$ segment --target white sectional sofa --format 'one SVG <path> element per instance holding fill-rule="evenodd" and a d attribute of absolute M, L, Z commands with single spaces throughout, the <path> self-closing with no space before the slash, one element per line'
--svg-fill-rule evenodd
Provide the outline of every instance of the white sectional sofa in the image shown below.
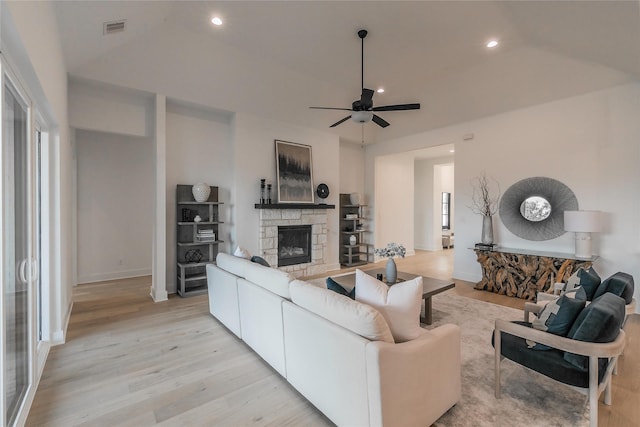
<path fill-rule="evenodd" d="M 460 400 L 461 392 L 460 353 L 460 331 L 456 325 L 444 325 L 423 333 L 417 339 L 396 344 L 384 317 L 374 308 L 331 291 L 293 278 L 285 272 L 220 252 L 215 263 L 206 266 L 211 314 L 247 344 L 325 415 L 339 426 L 429 426 Z"/>

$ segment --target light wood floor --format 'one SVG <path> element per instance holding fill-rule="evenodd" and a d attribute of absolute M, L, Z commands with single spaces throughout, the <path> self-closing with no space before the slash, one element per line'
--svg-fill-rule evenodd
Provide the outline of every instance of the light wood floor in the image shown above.
<path fill-rule="evenodd" d="M 168 302 L 153 303 L 149 297 L 150 277 L 145 277 L 77 286 L 74 291 L 74 306 L 70 321 L 66 343 L 51 350 L 27 423 L 28 426 L 238 426 L 249 425 L 296 426 L 324 426 L 332 424 L 264 362 L 208 313 L 207 295 L 188 298 L 171 297 Z M 600 405 L 599 425 L 605 427 L 640 426 L 640 346 L 639 342 L 640 316 L 634 315 L 625 327 L 630 340 L 613 383 L 613 406 Z M 451 277 L 452 250 L 438 252 L 419 252 L 417 256 L 398 260 L 399 270 L 443 279 Z M 473 284 L 458 281 L 455 288 L 447 292 L 522 309 L 523 304 L 520 300 L 473 289 Z"/>

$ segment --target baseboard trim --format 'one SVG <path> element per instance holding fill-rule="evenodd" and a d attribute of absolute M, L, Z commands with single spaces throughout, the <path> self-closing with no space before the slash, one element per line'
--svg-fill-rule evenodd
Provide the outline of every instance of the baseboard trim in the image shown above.
<path fill-rule="evenodd" d="M 94 283 L 97 282 L 122 279 L 138 277 L 152 275 L 152 269 L 136 269 L 134 270 L 130 270 L 114 272 L 106 273 L 98 273 L 85 276 L 78 278 L 78 284 Z"/>
<path fill-rule="evenodd" d="M 482 278 L 480 274 L 480 276 L 476 274 L 473 273 L 456 271 L 454 270 L 453 274 L 453 278 L 456 279 L 471 282 L 479 282 Z"/>
<path fill-rule="evenodd" d="M 153 284 L 150 289 L 150 295 L 153 301 L 157 303 L 158 302 L 168 301 L 168 294 L 166 290 L 167 289 L 162 290 L 158 290 L 153 287 Z"/>
<path fill-rule="evenodd" d="M 51 345 L 53 346 L 63 344 L 66 342 L 66 335 L 68 328 L 72 311 L 73 305 L 73 300 L 68 308 L 68 310 L 65 316 L 64 324 L 62 329 L 53 332 L 51 338 Z"/>

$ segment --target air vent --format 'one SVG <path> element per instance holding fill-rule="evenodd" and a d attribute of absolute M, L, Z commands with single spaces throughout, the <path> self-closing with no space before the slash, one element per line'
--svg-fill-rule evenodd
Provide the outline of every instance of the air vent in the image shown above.
<path fill-rule="evenodd" d="M 119 21 L 115 21 L 107 22 L 103 23 L 103 35 L 106 35 L 124 31 L 126 26 L 126 20 L 117 20 Z"/>

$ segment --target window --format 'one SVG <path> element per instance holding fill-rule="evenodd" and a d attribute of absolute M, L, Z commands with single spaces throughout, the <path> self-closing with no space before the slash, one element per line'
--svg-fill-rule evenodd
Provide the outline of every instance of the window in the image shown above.
<path fill-rule="evenodd" d="M 448 192 L 442 192 L 442 230 L 450 230 L 450 204 L 451 194 Z"/>

